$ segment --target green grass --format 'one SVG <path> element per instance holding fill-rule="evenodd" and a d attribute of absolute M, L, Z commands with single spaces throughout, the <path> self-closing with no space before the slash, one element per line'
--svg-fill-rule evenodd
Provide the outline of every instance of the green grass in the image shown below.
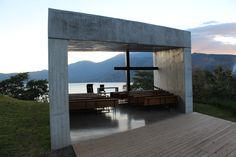
<path fill-rule="evenodd" d="M 235 110 L 231 109 L 235 106 L 236 106 L 236 102 L 234 102 L 234 106 L 232 102 L 228 103 L 226 101 L 222 102 L 218 101 L 218 103 L 217 104 L 213 103 L 212 104 L 206 103 L 208 104 L 200 103 L 194 103 L 194 112 L 197 112 L 209 115 L 220 118 L 227 120 L 236 122 L 236 114 Z M 230 105 L 230 108 L 226 108 L 229 107 Z"/>
<path fill-rule="evenodd" d="M 50 151 L 50 139 L 49 118 L 49 105 L 46 103 L 41 103 L 30 101 L 23 101 L 0 95 L 0 157 L 36 157 Z M 68 155 L 69 157 L 74 155 Z M 58 156 L 63 156 L 59 154 Z"/>

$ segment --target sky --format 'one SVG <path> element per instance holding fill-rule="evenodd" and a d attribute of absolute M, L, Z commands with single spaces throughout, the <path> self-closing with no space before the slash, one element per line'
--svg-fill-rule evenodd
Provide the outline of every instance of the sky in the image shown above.
<path fill-rule="evenodd" d="M 158 25 L 191 31 L 192 37 L 192 52 L 215 54 L 236 54 L 236 0 L 149 0 L 0 0 L 0 73 L 24 72 L 48 69 L 48 41 L 47 32 L 48 8 L 58 9 L 92 14 L 143 22 Z M 88 60 L 96 62 L 100 62 L 118 54 L 119 53 L 85 52 L 69 52 L 68 64 L 83 60 Z"/>

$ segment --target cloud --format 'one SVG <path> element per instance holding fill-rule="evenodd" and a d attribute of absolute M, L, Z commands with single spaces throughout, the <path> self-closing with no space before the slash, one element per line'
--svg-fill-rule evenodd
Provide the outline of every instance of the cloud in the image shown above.
<path fill-rule="evenodd" d="M 208 25 L 191 29 L 188 30 L 191 31 L 192 39 L 192 51 L 195 52 L 213 53 L 218 54 L 216 53 L 227 54 L 236 54 L 236 23 L 222 23 L 220 24 Z"/>
<path fill-rule="evenodd" d="M 212 24 L 210 25 L 214 24 L 218 24 L 220 22 L 216 21 L 208 21 L 201 24 L 204 25 L 209 25 Z"/>
<path fill-rule="evenodd" d="M 216 35 L 214 38 L 214 40 L 222 42 L 227 45 L 235 45 L 236 43 L 236 38 L 234 37 L 227 37 L 220 35 Z"/>

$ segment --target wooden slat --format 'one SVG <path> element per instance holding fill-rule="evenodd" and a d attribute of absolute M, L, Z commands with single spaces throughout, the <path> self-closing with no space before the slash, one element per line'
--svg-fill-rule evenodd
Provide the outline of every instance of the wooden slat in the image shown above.
<path fill-rule="evenodd" d="M 116 134 L 101 138 L 82 142 L 72 145 L 77 155 L 77 156 L 90 157 L 94 156 L 99 157 L 107 156 L 108 157 L 127 156 L 132 157 L 138 156 L 153 157 L 159 156 L 164 157 L 175 156 L 179 157 L 200 156 L 217 156 L 221 157 L 228 156 L 236 156 L 236 124 L 232 122 L 197 113 L 191 113 L 193 114 L 179 115 L 172 118 L 157 122 L 147 126 L 121 133 Z"/>

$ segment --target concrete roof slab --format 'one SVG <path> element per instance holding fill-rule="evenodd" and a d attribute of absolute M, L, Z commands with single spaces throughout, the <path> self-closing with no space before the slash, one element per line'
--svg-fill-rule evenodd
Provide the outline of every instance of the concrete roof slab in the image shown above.
<path fill-rule="evenodd" d="M 191 47 L 190 32 L 166 27 L 137 22 L 113 18 L 94 15 L 66 11 L 51 9 L 49 9 L 48 28 L 48 37 L 52 39 L 60 39 L 71 40 L 69 45 L 69 50 L 84 51 L 123 51 L 125 48 L 129 48 L 135 51 L 158 50 L 158 49 L 169 48 Z"/>
<path fill-rule="evenodd" d="M 120 43 L 103 42 L 91 41 L 84 41 L 70 40 L 69 42 L 68 51 L 115 51 L 122 52 L 127 50 L 131 51 L 142 52 L 149 52 L 147 51 L 154 52 L 164 50 L 166 50 L 175 48 L 177 47 L 170 47 L 164 46 L 164 47 L 153 45 L 134 44 Z"/>

